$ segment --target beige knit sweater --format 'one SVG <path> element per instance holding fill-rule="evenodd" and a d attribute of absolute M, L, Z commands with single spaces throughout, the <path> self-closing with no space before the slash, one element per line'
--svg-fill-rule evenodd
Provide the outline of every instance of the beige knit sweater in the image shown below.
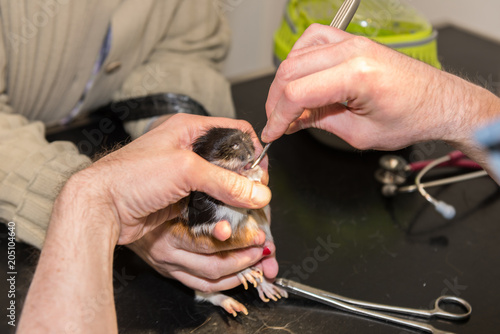
<path fill-rule="evenodd" d="M 228 83 L 217 70 L 226 53 L 229 41 L 229 31 L 214 0 L 32 0 L 0 0 L 0 218 L 16 222 L 17 238 L 37 247 L 42 246 L 53 202 L 59 188 L 70 175 L 90 164 L 89 159 L 78 152 L 74 144 L 66 142 L 47 143 L 44 137 L 45 125 L 55 123 L 66 117 L 79 101 L 88 82 L 109 26 L 111 27 L 111 49 L 102 67 L 95 77 L 93 86 L 84 97 L 82 108 L 83 114 L 111 101 L 161 92 L 171 92 L 189 95 L 203 105 L 212 114 L 230 117 L 234 116 Z M 143 133 L 146 120 L 125 124 L 133 139 Z"/>

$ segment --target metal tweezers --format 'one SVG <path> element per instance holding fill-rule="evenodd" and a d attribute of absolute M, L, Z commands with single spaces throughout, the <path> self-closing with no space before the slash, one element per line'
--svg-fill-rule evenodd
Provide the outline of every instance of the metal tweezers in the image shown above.
<path fill-rule="evenodd" d="M 276 280 L 275 284 L 290 293 L 296 295 L 347 311 L 364 316 L 381 320 L 423 331 L 436 334 L 454 334 L 452 333 L 439 330 L 429 324 L 382 313 L 378 311 L 382 311 L 423 318 L 439 318 L 456 321 L 467 319 L 471 316 L 472 308 L 468 302 L 461 298 L 453 296 L 441 296 L 435 302 L 434 309 L 416 309 L 392 306 L 362 301 L 356 300 L 318 289 L 296 282 L 282 278 Z M 454 313 L 444 310 L 441 305 L 446 303 L 449 304 L 456 304 L 466 312 L 463 313 Z"/>

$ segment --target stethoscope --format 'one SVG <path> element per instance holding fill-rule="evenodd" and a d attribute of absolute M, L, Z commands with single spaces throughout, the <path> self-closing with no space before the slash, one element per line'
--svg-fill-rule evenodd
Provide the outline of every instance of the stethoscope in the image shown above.
<path fill-rule="evenodd" d="M 447 219 L 452 219 L 456 212 L 454 207 L 442 201 L 436 199 L 426 192 L 426 188 L 459 182 L 488 175 L 480 165 L 466 157 L 461 151 L 454 151 L 435 160 L 427 160 L 409 163 L 402 157 L 394 155 L 384 155 L 379 161 L 380 169 L 376 171 L 375 175 L 376 179 L 384 185 L 382 188 L 382 194 L 388 197 L 396 195 L 398 193 L 409 193 L 418 190 L 423 197 L 429 202 L 434 205 L 435 209 Z M 427 172 L 436 167 L 444 167 L 446 166 L 457 167 L 474 171 L 460 175 L 441 179 L 430 182 L 422 183 L 421 179 Z M 403 186 L 410 174 L 418 172 L 415 178 L 414 184 Z"/>

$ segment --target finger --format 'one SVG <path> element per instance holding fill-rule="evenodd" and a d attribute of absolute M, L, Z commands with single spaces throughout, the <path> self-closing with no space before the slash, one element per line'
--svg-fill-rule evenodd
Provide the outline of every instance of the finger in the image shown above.
<path fill-rule="evenodd" d="M 191 186 L 191 191 L 199 191 L 204 192 L 217 199 L 227 204 L 234 206 L 254 209 L 263 207 L 269 203 L 271 199 L 271 192 L 269 188 L 261 183 L 252 181 L 247 178 L 236 173 L 214 165 L 201 158 L 194 163 L 192 163 L 185 167 L 188 169 L 187 175 L 191 176 L 188 181 Z M 199 173 L 199 170 L 205 170 L 207 173 Z"/>
<path fill-rule="evenodd" d="M 213 254 L 202 254 L 181 250 L 177 250 L 172 254 L 168 254 L 169 258 L 182 259 L 182 263 L 176 263 L 177 267 L 188 273 L 214 280 L 243 270 L 253 265 L 261 260 L 263 256 L 263 247 L 251 247 L 243 249 L 235 250 L 223 254 L 219 253 Z M 267 248 L 275 249 L 275 245 L 271 244 Z M 210 265 L 206 266 L 208 262 Z"/>
<path fill-rule="evenodd" d="M 231 237 L 232 230 L 230 225 L 228 221 L 220 221 L 222 222 L 218 222 L 214 228 L 213 235 L 216 238 L 221 241 L 225 241 Z"/>
<path fill-rule="evenodd" d="M 277 276 L 279 268 L 276 258 L 276 248 L 273 242 L 267 241 L 263 246 L 266 251 L 267 256 L 266 254 L 259 262 L 253 266 L 261 269 L 265 277 L 272 280 Z"/>
<path fill-rule="evenodd" d="M 287 122 L 291 122 L 290 117 L 279 117 L 280 113 L 272 115 L 283 95 L 292 93 L 288 87 L 291 82 L 298 79 L 323 70 L 333 67 L 366 50 L 368 41 L 363 38 L 351 35 L 330 27 L 324 27 L 320 26 L 320 33 L 313 33 L 306 35 L 304 44 L 298 43 L 298 46 L 279 67 L 276 77 L 271 86 L 266 104 L 266 113 L 268 117 L 268 121 L 264 129 L 261 137 L 264 142 L 269 142 L 276 139 L 284 133 Z M 328 34 L 335 32 L 333 38 Z M 330 43 L 325 45 L 317 43 Z M 293 115 L 295 118 L 299 115 Z"/>
<path fill-rule="evenodd" d="M 225 241 L 230 238 L 232 232 L 231 225 L 228 221 L 224 220 L 217 223 L 214 228 L 212 234 L 216 239 L 221 241 Z M 199 251 L 209 254 L 225 251 L 233 250 L 236 248 L 230 243 L 221 244 L 214 245 L 214 244 L 209 245 L 205 245 L 204 249 Z M 237 248 L 243 248 L 262 245 L 266 240 L 266 235 L 264 231 L 258 230 L 256 234 L 249 244 L 239 244 Z M 271 219 L 268 217 L 269 221 Z"/>
<path fill-rule="evenodd" d="M 370 75 L 371 69 L 369 64 L 355 58 L 339 65 L 298 79 L 288 84 L 283 95 L 282 95 L 270 117 L 262 135 L 262 139 L 272 141 L 278 138 L 287 131 L 290 124 L 298 119 L 306 109 L 315 109 L 347 101 L 352 101 L 353 106 L 361 105 L 356 99 L 360 96 L 362 96 L 361 92 L 366 91 L 366 76 Z M 339 126 L 334 126 L 337 130 Z"/>
<path fill-rule="evenodd" d="M 162 247 L 159 254 L 156 255 L 157 259 L 151 259 L 150 252 L 148 251 L 144 252 L 142 246 L 135 244 L 129 246 L 147 262 L 155 268 L 158 272 L 166 277 L 177 279 L 185 285 L 193 289 L 206 292 L 222 291 L 233 288 L 241 284 L 239 280 L 236 276 L 236 272 L 242 271 L 233 268 L 233 272 L 229 271 L 229 274 L 224 275 L 215 273 L 210 274 L 215 278 L 208 278 L 206 274 L 199 269 L 191 270 L 184 260 L 181 267 L 172 261 L 161 261 L 161 251 L 168 252 L 168 255 L 172 255 L 172 249 L 166 250 Z M 202 264 L 200 268 L 205 269 L 210 262 L 202 262 L 205 261 L 211 261 L 211 258 L 199 258 Z M 185 254 L 179 253 L 182 257 Z"/>
<path fill-rule="evenodd" d="M 260 262 L 265 277 L 271 280 L 274 280 L 278 274 L 279 268 L 278 262 L 274 256 L 270 256 L 272 257 L 267 257 L 262 259 Z"/>
<path fill-rule="evenodd" d="M 352 40 L 355 36 L 331 27 L 319 25 L 313 29 L 313 24 L 296 43 L 286 59 L 281 64 L 277 72 L 276 77 L 271 86 L 269 96 L 266 102 L 266 111 L 268 115 L 274 109 L 277 99 L 286 83 L 303 76 L 339 63 L 342 58 L 346 58 L 344 53 L 352 54 L 352 50 L 349 46 L 357 43 L 351 43 L 344 48 L 343 43 Z M 363 49 L 357 47 L 358 51 Z"/>
<path fill-rule="evenodd" d="M 180 271 L 175 271 L 170 274 L 171 277 L 178 280 L 190 288 L 196 290 L 208 293 L 213 292 L 217 292 L 232 289 L 242 284 L 235 274 L 225 277 L 214 280 L 210 280 L 202 277 L 197 276 L 191 273 Z"/>
<path fill-rule="evenodd" d="M 307 128 L 316 128 L 324 130 L 331 130 L 330 124 L 335 122 L 334 118 L 338 114 L 344 112 L 350 112 L 348 108 L 341 104 L 336 103 L 328 106 L 312 110 L 306 109 L 299 118 L 290 124 L 289 128 L 287 129 L 286 134 L 291 134 Z"/>
<path fill-rule="evenodd" d="M 353 44 L 349 41 L 338 44 L 332 44 L 299 50 L 300 54 L 287 58 L 279 67 L 269 91 L 268 98 L 266 102 L 266 112 L 268 116 L 272 113 L 283 94 L 287 85 L 296 80 L 309 75 L 335 66 L 339 64 L 360 51 L 356 48 L 352 48 L 348 45 L 342 44 Z M 272 126 L 269 120 L 267 126 Z"/>
<path fill-rule="evenodd" d="M 292 133 L 301 129 L 312 127 L 324 130 L 336 135 L 348 143 L 352 146 L 362 150 L 375 148 L 373 138 L 374 131 L 378 131 L 373 123 L 375 118 L 370 115 L 370 110 L 362 106 L 366 103 L 365 99 L 369 98 L 371 89 L 367 88 L 363 82 L 356 85 L 358 74 L 350 70 L 351 77 L 342 83 L 346 85 L 337 88 L 338 98 L 332 93 L 329 101 L 319 102 L 327 105 L 323 107 L 306 109 L 302 115 L 290 125 L 286 133 Z M 322 96 L 315 96 L 311 91 L 311 95 L 305 98 L 303 104 L 308 105 L 315 106 L 317 101 L 321 101 Z M 347 107 L 341 103 L 329 104 L 336 99 L 341 100 L 350 100 Z M 342 65 L 335 70 L 342 75 L 342 71 L 349 71 L 346 66 Z M 369 75 L 370 69 L 366 68 L 363 75 Z M 345 87 L 349 87 L 350 91 L 341 92 Z M 308 85 L 307 79 L 311 78 L 305 78 L 303 84 Z M 328 74 L 322 73 L 325 74 L 325 81 L 328 77 Z M 368 83 L 372 80 L 364 80 Z M 357 128 L 357 132 L 352 130 Z"/>
<path fill-rule="evenodd" d="M 267 155 L 267 153 L 265 157 L 264 157 L 259 165 L 264 171 L 264 173 L 261 179 L 261 183 L 267 186 L 269 183 L 269 174 L 267 168 L 268 170 L 269 159 Z M 265 170 L 264 167 L 261 166 L 265 166 Z"/>
<path fill-rule="evenodd" d="M 175 114 L 166 114 L 168 115 L 163 115 L 159 117 L 151 123 L 150 127 L 149 127 L 148 131 L 150 131 L 169 119 L 169 118 L 173 116 Z"/>
<path fill-rule="evenodd" d="M 292 52 L 293 51 L 307 47 L 324 44 L 337 43 L 352 37 L 353 35 L 339 29 L 331 26 L 314 23 L 308 27 L 297 41 L 292 48 Z"/>
<path fill-rule="evenodd" d="M 136 229 L 122 229 L 119 238 L 117 242 L 118 245 L 125 245 L 138 239 L 154 230 L 158 230 L 162 227 L 165 222 L 176 218 L 180 216 L 184 209 L 185 204 L 178 202 L 164 208 L 158 210 L 148 215 L 145 219 L 141 226 Z M 123 221 L 122 224 L 127 225 Z"/>
<path fill-rule="evenodd" d="M 183 114 L 176 114 L 158 127 L 160 132 L 164 128 L 170 127 L 182 129 L 186 129 L 188 133 L 183 133 L 179 139 L 182 140 L 182 148 L 190 150 L 193 142 L 198 138 L 206 133 L 210 129 L 214 127 L 220 127 L 235 128 L 247 133 L 251 136 L 253 143 L 256 148 L 262 148 L 257 135 L 251 124 L 247 121 L 221 117 L 211 117 Z M 190 124 L 190 126 L 186 128 L 186 124 Z"/>
<path fill-rule="evenodd" d="M 178 139 L 181 143 L 181 148 L 191 151 L 193 142 L 201 136 L 205 134 L 208 130 L 214 127 L 219 127 L 236 128 L 250 135 L 256 151 L 255 156 L 257 157 L 263 149 L 262 145 L 255 131 L 250 123 L 246 121 L 221 117 L 209 117 L 185 114 L 176 115 L 170 119 L 168 124 L 162 125 L 165 127 L 172 126 L 180 128 L 186 128 L 184 124 L 192 124 L 187 135 L 181 135 Z M 260 166 L 264 171 L 266 175 L 268 171 L 268 160 L 264 160 L 260 164 Z"/>
<path fill-rule="evenodd" d="M 211 235 L 196 235 L 190 231 L 188 226 L 181 222 L 177 221 L 175 222 L 168 222 L 157 228 L 154 232 L 147 235 L 150 243 L 165 243 L 169 245 L 174 249 L 181 250 L 197 254 L 203 254 L 207 255 L 218 254 L 225 251 L 237 251 L 248 248 L 257 247 L 261 247 L 266 241 L 266 236 L 265 232 L 259 229 L 249 232 L 248 240 L 231 240 L 226 242 L 228 235 L 231 236 L 231 225 L 226 221 L 221 221 L 217 223 L 214 230 Z M 162 254 L 167 251 L 163 249 L 158 249 L 160 258 L 169 258 L 168 253 Z M 167 241 L 160 241 L 163 237 Z"/>
<path fill-rule="evenodd" d="M 313 52 L 317 52 L 330 47 L 330 44 L 310 47 L 290 52 L 285 60 L 281 62 L 269 90 L 268 96 L 265 104 L 266 114 L 268 117 L 274 108 L 283 90 L 287 83 L 300 76 L 296 71 L 300 71 L 301 64 L 298 63 L 305 60 L 305 67 L 309 62 L 302 56 Z"/>
<path fill-rule="evenodd" d="M 341 40 L 340 42 L 336 43 L 320 44 L 306 47 L 298 49 L 293 50 L 288 54 L 286 59 L 297 57 L 301 56 L 301 55 L 315 51 L 319 51 L 326 48 L 330 47 L 332 45 L 336 45 L 342 42 Z"/>

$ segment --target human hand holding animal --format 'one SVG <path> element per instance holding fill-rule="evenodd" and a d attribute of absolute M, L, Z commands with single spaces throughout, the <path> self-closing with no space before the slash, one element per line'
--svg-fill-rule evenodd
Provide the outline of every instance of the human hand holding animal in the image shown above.
<path fill-rule="evenodd" d="M 265 239 L 265 233 L 260 231 L 256 239 L 251 241 L 246 245 L 239 246 L 231 245 L 222 248 L 214 245 L 201 244 L 194 238 L 187 234 L 181 239 L 171 233 L 172 226 L 168 223 L 160 226 L 129 246 L 151 266 L 163 276 L 176 279 L 192 289 L 208 293 L 230 289 L 241 284 L 240 280 L 235 274 L 253 265 L 261 269 L 268 278 L 273 279 L 277 274 L 278 267 L 275 257 L 275 246 L 273 242 Z M 231 228 L 227 225 L 227 232 L 232 233 Z M 232 251 L 221 254 L 222 249 Z M 230 224 L 226 221 L 223 221 L 222 224 Z"/>
<path fill-rule="evenodd" d="M 244 247 L 260 236 L 261 231 L 265 231 L 265 241 L 270 244 L 273 240 L 270 229 L 270 212 L 263 209 L 251 209 L 239 208 L 222 202 L 203 192 L 195 191 L 189 195 L 187 208 L 182 215 L 182 219 L 169 225 L 170 234 L 178 240 L 188 240 L 200 247 L 209 247 L 223 253 L 227 249 Z M 213 164 L 246 176 L 250 180 L 260 182 L 264 174 L 260 166 L 251 166 L 256 157 L 254 145 L 251 134 L 234 128 L 213 127 L 193 142 L 193 151 L 201 157 Z M 267 303 L 271 299 L 275 301 L 283 296 L 287 298 L 287 293 L 267 280 L 262 269 L 256 266 L 242 269 L 236 276 L 247 290 L 249 282 L 258 290 L 260 298 Z M 208 301 L 223 308 L 234 316 L 239 312 L 248 314 L 246 307 L 234 299 L 216 291 L 201 291 L 197 290 L 196 295 L 198 300 Z M 232 231 L 231 237 L 222 241 L 212 237 L 219 221 L 228 221 Z M 262 265 L 268 267 L 275 264 L 269 258 L 262 261 Z M 275 269 L 270 277 L 267 270 L 267 277 L 273 278 L 277 273 Z M 270 248 L 264 248 L 270 253 Z"/>
<path fill-rule="evenodd" d="M 108 200 L 102 202 L 113 205 L 114 220 L 118 233 L 117 244 L 129 244 L 138 240 L 148 233 L 154 230 L 163 223 L 179 216 L 183 210 L 184 203 L 182 199 L 186 198 L 192 191 L 202 191 L 227 204 L 247 208 L 260 208 L 269 203 L 271 196 L 270 190 L 264 185 L 267 181 L 267 161 L 263 162 L 264 170 L 264 183 L 253 182 L 235 173 L 209 163 L 192 151 L 192 143 L 208 129 L 217 126 L 227 126 L 241 129 L 251 134 L 252 141 L 260 146 L 259 142 L 251 126 L 247 122 L 223 118 L 207 117 L 180 114 L 172 117 L 148 133 L 129 144 L 97 161 L 89 168 L 79 173 L 80 179 L 99 179 L 95 183 L 94 196 L 111 197 L 112 203 Z"/>
<path fill-rule="evenodd" d="M 261 148 L 257 137 L 248 123 L 236 120 L 185 115 L 176 115 L 131 143 L 99 160 L 88 168 L 72 176 L 62 189 L 55 203 L 45 243 L 40 258 L 23 310 L 18 331 L 22 333 L 46 329 L 62 332 L 71 327 L 87 332 L 117 332 L 113 299 L 112 272 L 113 249 L 116 244 L 128 244 L 142 239 L 158 231 L 159 239 L 147 244 L 156 250 L 167 230 L 158 229 L 185 211 L 182 200 L 193 191 L 199 191 L 231 206 L 258 209 L 267 205 L 271 198 L 270 190 L 264 185 L 208 162 L 192 151 L 192 142 L 214 126 L 238 128 L 249 133 L 254 144 Z M 231 266 L 235 265 L 232 273 L 257 262 L 260 256 L 243 249 L 229 260 L 229 265 L 214 266 L 224 271 L 221 278 L 213 280 L 212 273 L 202 270 L 198 260 L 185 261 L 184 267 L 189 269 L 190 277 L 180 274 L 177 278 L 203 291 L 217 291 L 241 284 L 239 278 L 230 279 Z M 209 253 L 214 249 L 209 246 L 190 245 L 188 240 L 171 245 L 180 257 L 186 255 L 192 246 L 191 252 Z M 78 306 L 94 296 L 105 302 L 95 305 L 95 318 L 89 322 L 86 314 L 78 313 Z M 264 271 L 268 268 L 272 275 L 276 275 L 277 263 L 271 254 L 261 262 Z M 250 244 L 260 243 L 265 240 L 258 235 Z M 227 261 L 231 256 L 218 259 L 220 263 Z M 272 244 L 267 244 L 270 250 L 274 251 Z M 261 258 L 263 251 L 262 245 L 259 249 Z M 214 261 L 218 258 L 214 256 L 209 258 Z M 41 315 L 40 309 L 46 310 Z"/>
<path fill-rule="evenodd" d="M 128 246 L 157 271 L 166 277 L 175 278 L 187 286 L 199 291 L 210 292 L 225 290 L 235 287 L 242 283 L 234 274 L 254 264 L 261 269 L 266 277 L 272 279 L 277 275 L 278 266 L 274 256 L 275 247 L 271 239 L 266 241 L 265 233 L 261 230 L 257 231 L 253 239 L 237 245 L 231 245 L 231 243 L 220 243 L 216 246 L 212 244 L 200 244 L 198 240 L 185 233 L 181 239 L 171 233 L 172 223 L 159 226 Z M 260 144 L 250 126 L 244 122 L 221 119 L 211 122 L 212 118 L 201 118 L 204 123 L 201 132 L 216 125 L 232 126 L 250 133 L 254 145 L 261 149 Z M 224 241 L 230 238 L 232 233 L 232 227 L 226 219 L 215 223 L 210 233 L 217 240 Z M 261 163 L 262 169 L 262 183 L 268 184 L 267 158 Z M 167 115 L 154 125 L 151 130 L 159 126 L 170 119 L 173 115 Z M 230 256 L 221 256 L 220 251 L 231 249 Z"/>
<path fill-rule="evenodd" d="M 266 240 L 265 232 L 258 230 L 252 238 L 238 244 L 222 243 L 215 245 L 211 243 L 203 243 L 189 235 L 185 234 L 181 237 L 172 233 L 172 224 L 166 224 L 155 227 L 159 223 L 176 217 L 183 209 L 184 202 L 179 198 L 175 198 L 175 204 L 162 210 L 167 211 L 167 215 L 152 223 L 152 230 L 146 231 L 145 235 L 131 244 L 130 247 L 156 270 L 165 276 L 177 279 L 187 286 L 200 291 L 207 292 L 226 290 L 242 284 L 235 274 L 243 269 L 255 264 L 264 258 L 258 265 L 268 278 L 274 278 L 277 273 L 277 263 L 274 257 L 275 247 L 271 240 Z M 245 122 L 226 119 L 180 115 L 173 118 L 167 118 L 165 123 L 158 124 L 158 130 L 151 130 L 156 136 L 156 131 L 165 131 L 164 127 L 168 128 L 169 140 L 181 141 L 182 149 L 188 149 L 182 153 L 192 155 L 192 143 L 203 134 L 206 129 L 216 126 L 230 126 L 249 133 L 249 137 L 253 144 L 261 149 L 260 144 L 251 126 Z M 171 179 L 182 181 L 186 174 L 193 178 L 201 177 L 215 166 L 209 164 L 204 166 L 205 160 L 195 156 L 196 163 L 191 171 L 187 171 L 180 164 L 185 159 L 181 158 L 177 161 L 171 161 L 169 165 L 164 165 L 167 171 L 182 173 L 182 177 L 169 175 Z M 245 194 L 243 185 L 221 175 L 221 188 L 229 193 L 230 198 L 222 199 L 223 202 L 234 204 L 234 200 L 247 201 L 236 205 L 249 207 L 250 193 Z M 222 241 L 230 237 L 232 230 L 227 220 L 218 221 L 209 234 Z M 262 180 L 267 185 L 267 158 L 262 164 Z M 218 182 L 212 178 L 208 181 L 208 175 L 204 175 L 201 186 L 195 190 L 203 190 L 207 182 Z M 189 129 L 195 131 L 187 133 L 180 132 L 176 138 L 176 129 L 186 129 L 185 124 L 190 124 Z M 150 147 L 147 156 L 155 156 L 154 151 L 160 148 Z M 230 256 L 220 256 L 222 250 L 231 250 Z M 265 196 L 269 196 L 268 189 L 264 188 Z M 226 173 L 227 171 L 216 168 L 218 172 Z M 247 186 L 258 187 L 251 182 Z M 190 193 L 185 191 L 181 198 Z M 160 214 L 152 209 L 155 215 Z M 234 173 L 230 173 L 231 177 L 235 177 Z"/>

